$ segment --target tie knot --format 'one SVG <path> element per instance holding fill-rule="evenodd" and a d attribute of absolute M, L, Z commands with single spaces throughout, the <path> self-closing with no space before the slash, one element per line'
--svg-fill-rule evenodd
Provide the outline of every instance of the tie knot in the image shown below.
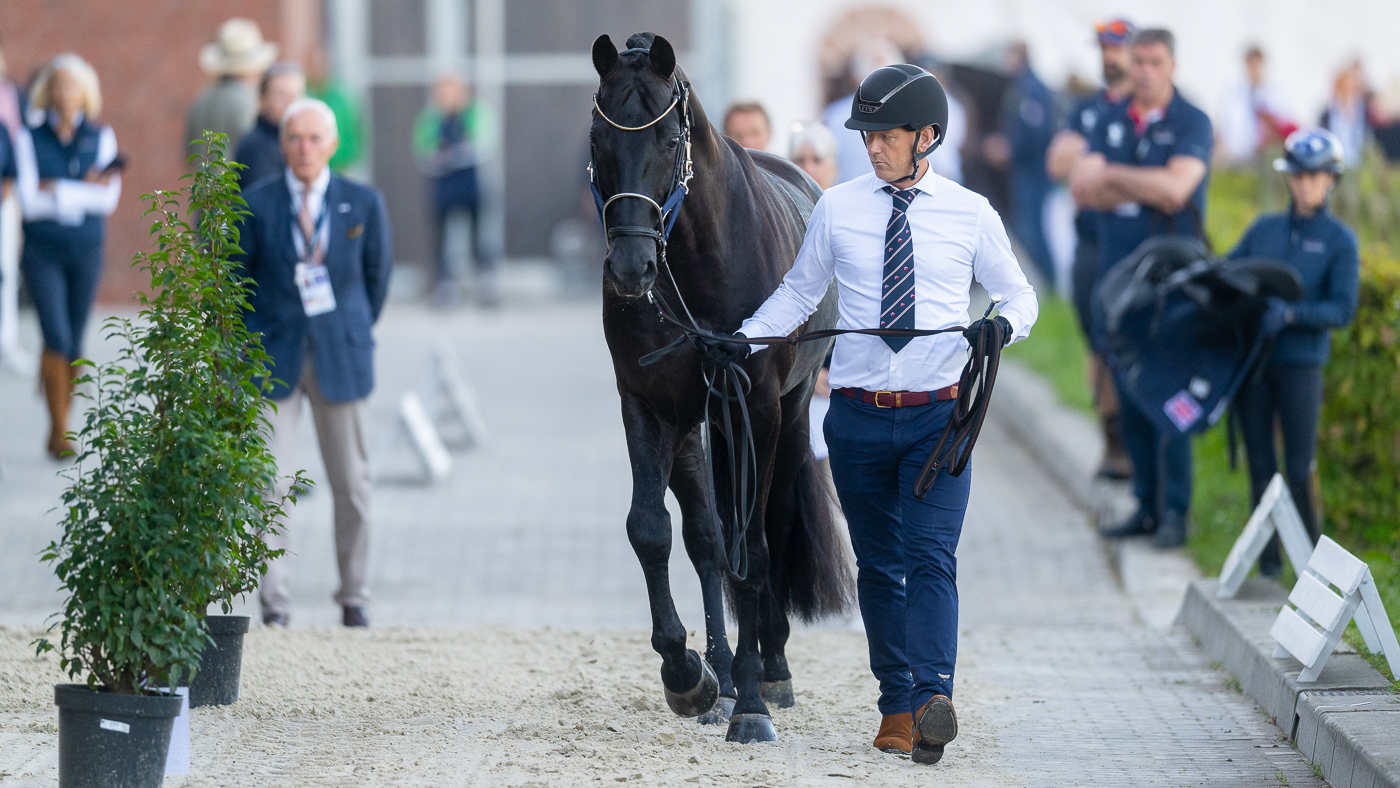
<path fill-rule="evenodd" d="M 896 209 L 907 209 L 918 192 L 918 190 L 913 188 L 903 190 L 897 189 L 892 186 L 887 186 L 883 189 L 892 195 Z"/>

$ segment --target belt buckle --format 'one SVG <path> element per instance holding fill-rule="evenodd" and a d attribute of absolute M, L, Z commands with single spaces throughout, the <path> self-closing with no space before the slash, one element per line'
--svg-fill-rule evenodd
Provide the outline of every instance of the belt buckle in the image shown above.
<path fill-rule="evenodd" d="M 875 391 L 875 404 L 877 408 L 890 409 L 898 406 L 899 397 L 894 392 L 881 390 L 883 391 Z M 880 397 L 882 394 L 894 396 L 895 398 L 895 404 L 889 405 L 880 405 Z"/>

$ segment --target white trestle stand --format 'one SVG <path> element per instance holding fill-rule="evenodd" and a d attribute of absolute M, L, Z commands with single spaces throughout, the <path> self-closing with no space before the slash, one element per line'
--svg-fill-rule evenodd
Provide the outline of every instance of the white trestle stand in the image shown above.
<path fill-rule="evenodd" d="M 454 417 L 463 432 L 469 445 L 475 447 L 483 446 L 490 439 L 487 426 L 479 408 L 475 392 L 468 382 L 458 358 L 449 343 L 443 342 L 433 350 L 431 375 L 436 385 L 437 392 L 445 402 L 450 416 Z"/>
<path fill-rule="evenodd" d="M 1304 665 L 1298 682 L 1316 681 L 1347 625 L 1354 618 L 1369 651 L 1384 653 L 1393 675 L 1400 670 L 1400 648 L 1372 578 L 1369 566 L 1326 536 L 1322 536 L 1303 570 L 1298 572 L 1298 581 L 1287 599 L 1291 606 L 1283 606 L 1269 633 L 1280 644 L 1272 656 L 1281 658 L 1290 654 Z"/>
<path fill-rule="evenodd" d="M 1222 568 L 1216 597 L 1223 599 L 1233 598 L 1271 538 L 1277 533 L 1295 573 L 1301 574 L 1313 551 L 1311 541 L 1282 475 L 1276 473 L 1265 490 L 1258 505 L 1228 555 Z"/>
<path fill-rule="evenodd" d="M 447 476 L 451 470 L 452 458 L 433 425 L 417 393 L 409 390 L 401 399 L 398 410 L 398 419 L 417 455 L 432 481 L 436 482 Z"/>

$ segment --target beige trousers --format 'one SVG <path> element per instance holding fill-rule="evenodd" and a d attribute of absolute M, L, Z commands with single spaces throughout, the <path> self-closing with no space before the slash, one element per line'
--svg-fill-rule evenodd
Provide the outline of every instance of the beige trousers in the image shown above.
<path fill-rule="evenodd" d="M 299 382 L 288 397 L 274 401 L 278 408 L 270 417 L 272 431 L 270 448 L 277 462 L 279 475 L 288 476 L 302 466 L 296 462 L 298 430 L 304 400 L 309 402 L 320 449 L 333 499 L 336 551 L 341 586 L 334 598 L 342 606 L 362 606 L 368 603 L 367 578 L 371 481 L 365 438 L 366 399 L 337 403 L 327 401 L 317 385 L 313 364 L 308 354 Z M 289 614 L 291 606 L 289 554 L 271 562 L 260 586 L 260 599 L 264 613 Z M 285 526 L 280 534 L 266 534 L 265 541 L 272 549 L 288 549 L 291 543 Z M 277 489 L 278 496 L 286 494 L 290 486 L 289 479 L 281 479 Z"/>

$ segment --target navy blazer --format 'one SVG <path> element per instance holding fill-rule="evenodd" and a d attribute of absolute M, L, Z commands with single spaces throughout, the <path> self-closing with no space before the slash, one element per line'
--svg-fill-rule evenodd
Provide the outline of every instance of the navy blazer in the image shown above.
<path fill-rule="evenodd" d="M 292 195 L 284 177 L 269 179 L 250 187 L 244 194 L 250 213 L 240 221 L 240 245 L 244 251 L 235 257 L 245 275 L 253 280 L 246 323 L 250 330 L 262 334 L 262 342 L 271 359 L 273 386 L 269 396 L 274 399 L 285 398 L 299 381 L 309 343 L 319 388 L 330 402 L 346 402 L 367 397 L 374 388 L 372 328 L 385 302 L 392 263 L 390 227 L 383 196 L 378 190 L 331 174 L 326 193 L 329 240 L 325 260 L 337 304 L 333 311 L 310 318 L 305 314 L 294 278 L 297 257 L 292 234 Z"/>

